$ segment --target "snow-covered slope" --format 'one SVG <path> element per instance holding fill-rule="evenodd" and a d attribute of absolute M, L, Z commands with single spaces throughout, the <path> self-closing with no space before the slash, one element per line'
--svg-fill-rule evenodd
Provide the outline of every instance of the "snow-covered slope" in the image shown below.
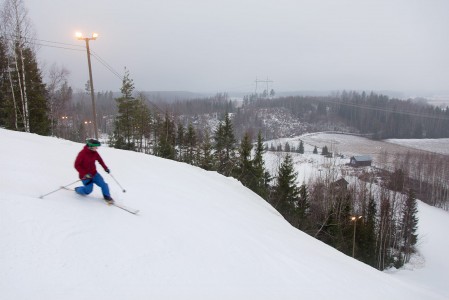
<path fill-rule="evenodd" d="M 100 170 L 111 187 L 113 197 L 124 204 L 141 210 L 141 214 L 136 216 L 104 204 L 97 186 L 92 196 L 80 197 L 66 189 L 39 199 L 44 194 L 76 180 L 78 175 L 73 168 L 73 162 L 82 145 L 68 141 L 0 129 L 0 298 L 5 299 L 343 299 L 444 299 L 440 292 L 410 284 L 394 275 L 383 273 L 350 258 L 293 228 L 267 203 L 233 179 L 187 165 L 147 155 L 102 147 L 99 151 L 115 177 L 128 192 L 123 193 L 110 176 Z"/>

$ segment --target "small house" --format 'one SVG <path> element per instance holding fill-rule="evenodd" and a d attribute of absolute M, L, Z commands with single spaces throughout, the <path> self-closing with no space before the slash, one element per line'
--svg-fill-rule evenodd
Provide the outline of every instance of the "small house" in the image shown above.
<path fill-rule="evenodd" d="M 332 183 L 332 187 L 333 187 L 338 190 L 347 190 L 347 187 L 349 183 L 343 178 L 340 178 L 340 179 Z"/>
<path fill-rule="evenodd" d="M 372 160 L 372 158 L 368 155 L 362 155 L 358 156 L 353 156 L 350 158 L 350 162 L 349 164 L 354 167 L 371 166 Z"/>

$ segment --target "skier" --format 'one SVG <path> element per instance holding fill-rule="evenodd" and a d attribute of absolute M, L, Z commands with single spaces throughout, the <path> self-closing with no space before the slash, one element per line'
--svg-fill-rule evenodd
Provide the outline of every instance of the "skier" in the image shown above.
<path fill-rule="evenodd" d="M 97 160 L 104 169 L 106 173 L 110 173 L 110 171 L 97 151 L 97 148 L 102 145 L 98 140 L 92 139 L 87 139 L 84 147 L 79 153 L 76 158 L 74 165 L 79 174 L 79 178 L 82 180 L 83 186 L 77 187 L 75 188 L 75 192 L 81 195 L 86 195 L 90 194 L 93 190 L 93 185 L 94 183 L 101 188 L 104 199 L 110 204 L 114 203 L 114 201 L 110 194 L 108 184 L 104 180 L 102 176 L 97 172 L 95 163 Z"/>

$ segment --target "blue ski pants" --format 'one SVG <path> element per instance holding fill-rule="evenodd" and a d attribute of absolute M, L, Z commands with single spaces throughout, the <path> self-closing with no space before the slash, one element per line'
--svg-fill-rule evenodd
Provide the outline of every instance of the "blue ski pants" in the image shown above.
<path fill-rule="evenodd" d="M 95 176 L 94 177 L 90 179 L 86 179 L 82 180 L 83 186 L 77 187 L 75 189 L 76 193 L 80 194 L 81 195 L 86 195 L 90 194 L 93 190 L 94 184 L 95 184 L 101 188 L 103 196 L 106 197 L 110 197 L 110 193 L 108 185 L 104 180 L 102 176 L 98 173 L 97 172 Z"/>

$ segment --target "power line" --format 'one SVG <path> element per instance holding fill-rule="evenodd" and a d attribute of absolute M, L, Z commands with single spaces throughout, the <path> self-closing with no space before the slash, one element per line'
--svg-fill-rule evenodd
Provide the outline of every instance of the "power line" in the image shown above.
<path fill-rule="evenodd" d="M 92 56 L 97 59 L 98 63 L 99 62 L 105 67 L 114 75 L 121 80 L 123 79 L 123 76 L 121 75 L 116 71 L 103 59 L 96 53 L 92 51 L 91 52 Z"/>
<path fill-rule="evenodd" d="M 69 50 L 76 51 L 85 51 L 82 49 L 78 49 L 64 46 L 75 46 L 79 47 L 81 46 L 71 44 L 55 42 L 44 40 L 35 39 L 31 38 L 27 38 L 24 42 L 25 43 L 34 45 L 47 47 L 54 48 Z M 16 41 L 12 38 L 5 37 L 6 40 L 11 41 Z M 57 45 L 52 45 L 46 44 L 44 43 L 50 43 L 55 44 Z M 56 46 L 58 45 L 65 45 L 63 46 Z"/>
<path fill-rule="evenodd" d="M 46 47 L 53 48 L 68 50 L 84 52 L 85 51 L 84 46 L 73 44 L 57 42 L 47 40 L 43 40 L 34 38 L 26 38 L 25 43 Z M 122 80 L 123 76 L 119 73 L 102 58 L 96 53 L 92 51 L 90 51 L 91 55 L 101 64 L 107 69 L 114 75 L 121 80 Z M 13 38 L 5 38 L 8 40 L 13 42 Z M 56 46 L 58 45 L 64 45 L 62 46 Z M 76 48 L 70 48 L 72 47 L 78 47 Z M 51 45 L 51 44 L 55 44 L 56 45 Z M 66 46 L 70 46 L 71 47 L 66 47 Z M 50 43 L 50 46 L 49 44 L 45 43 Z"/>
<path fill-rule="evenodd" d="M 25 38 L 28 40 L 35 40 L 35 41 L 48 43 L 62 45 L 75 47 L 79 48 L 83 48 L 85 47 L 77 44 L 73 44 L 58 42 L 46 40 L 39 39 L 33 38 Z M 29 43 L 31 42 L 25 41 Z"/>

